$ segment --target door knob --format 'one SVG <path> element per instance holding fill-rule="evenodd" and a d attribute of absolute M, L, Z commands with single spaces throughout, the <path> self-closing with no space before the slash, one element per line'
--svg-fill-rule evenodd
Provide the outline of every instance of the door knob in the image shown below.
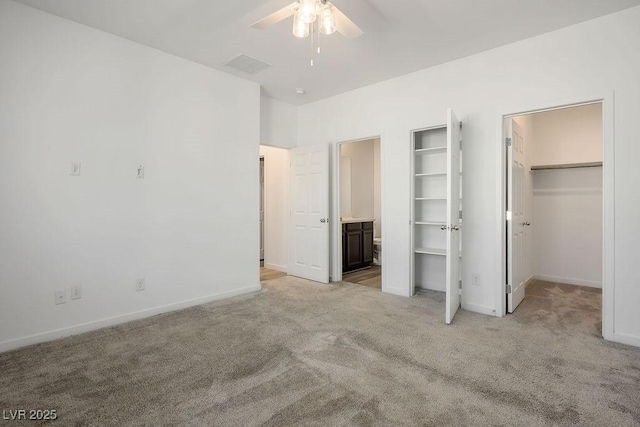
<path fill-rule="evenodd" d="M 526 222 L 525 224 L 526 226 L 530 226 L 532 224 L 530 222 Z"/>
<path fill-rule="evenodd" d="M 455 226 L 451 226 L 451 229 L 457 231 L 459 230 L 459 226 L 457 225 L 453 225 Z"/>
<path fill-rule="evenodd" d="M 521 224 L 522 226 L 526 226 L 527 224 L 527 223 L 523 221 Z"/>
<path fill-rule="evenodd" d="M 445 225 L 443 225 L 439 228 L 444 231 L 445 230 L 447 229 L 447 226 Z"/>
<path fill-rule="evenodd" d="M 321 223 L 325 223 L 326 221 L 326 219 L 325 218 L 321 218 L 320 221 Z"/>

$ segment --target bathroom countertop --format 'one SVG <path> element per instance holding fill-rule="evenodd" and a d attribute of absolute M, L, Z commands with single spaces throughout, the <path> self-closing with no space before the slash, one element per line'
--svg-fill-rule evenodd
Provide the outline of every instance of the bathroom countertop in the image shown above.
<path fill-rule="evenodd" d="M 341 221 L 343 224 L 348 223 L 369 222 L 375 222 L 375 219 L 371 218 L 341 218 Z"/>

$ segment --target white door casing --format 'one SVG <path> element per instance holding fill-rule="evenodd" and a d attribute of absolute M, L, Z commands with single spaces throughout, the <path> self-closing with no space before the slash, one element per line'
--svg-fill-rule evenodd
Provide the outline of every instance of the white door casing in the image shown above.
<path fill-rule="evenodd" d="M 507 229 L 507 311 L 511 314 L 525 297 L 525 270 L 524 265 L 525 247 L 525 228 L 526 224 L 525 215 L 525 169 L 524 160 L 526 143 L 521 127 L 511 118 L 507 118 L 507 137 L 511 141 L 507 149 Z"/>
<path fill-rule="evenodd" d="M 290 271 L 291 275 L 323 283 L 329 283 L 329 157 L 328 146 L 324 144 L 291 149 L 291 204 Z"/>
<path fill-rule="evenodd" d="M 264 174 L 265 160 L 262 156 L 260 159 L 260 260 L 264 260 L 264 216 L 265 194 L 265 187 Z"/>
<path fill-rule="evenodd" d="M 447 217 L 446 280 L 446 324 L 451 323 L 460 305 L 460 290 L 459 286 L 460 276 L 459 271 L 460 223 L 459 213 L 460 209 L 460 144 L 461 138 L 460 123 L 451 109 L 447 109 Z"/>

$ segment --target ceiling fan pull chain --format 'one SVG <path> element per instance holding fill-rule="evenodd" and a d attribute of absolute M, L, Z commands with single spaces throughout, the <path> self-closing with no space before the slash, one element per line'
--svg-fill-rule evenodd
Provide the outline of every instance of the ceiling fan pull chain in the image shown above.
<path fill-rule="evenodd" d="M 314 58 L 313 60 L 314 52 L 314 45 L 315 31 L 315 27 L 314 23 L 311 23 L 310 27 L 310 31 L 311 37 L 310 36 L 311 42 L 311 55 L 310 66 L 313 67 L 314 65 Z"/>
<path fill-rule="evenodd" d="M 317 19 L 316 22 L 318 22 L 318 28 L 317 50 L 317 54 L 319 55 L 321 51 L 320 45 L 321 37 L 320 24 Z"/>

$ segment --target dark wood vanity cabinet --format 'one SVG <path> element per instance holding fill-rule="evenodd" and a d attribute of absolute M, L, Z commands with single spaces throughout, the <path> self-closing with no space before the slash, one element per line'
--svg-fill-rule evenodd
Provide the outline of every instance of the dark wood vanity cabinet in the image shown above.
<path fill-rule="evenodd" d="M 342 228 L 343 258 L 343 272 L 346 272 L 368 267 L 373 263 L 373 253 L 374 247 L 373 238 L 373 222 L 361 222 L 343 223 Z"/>

